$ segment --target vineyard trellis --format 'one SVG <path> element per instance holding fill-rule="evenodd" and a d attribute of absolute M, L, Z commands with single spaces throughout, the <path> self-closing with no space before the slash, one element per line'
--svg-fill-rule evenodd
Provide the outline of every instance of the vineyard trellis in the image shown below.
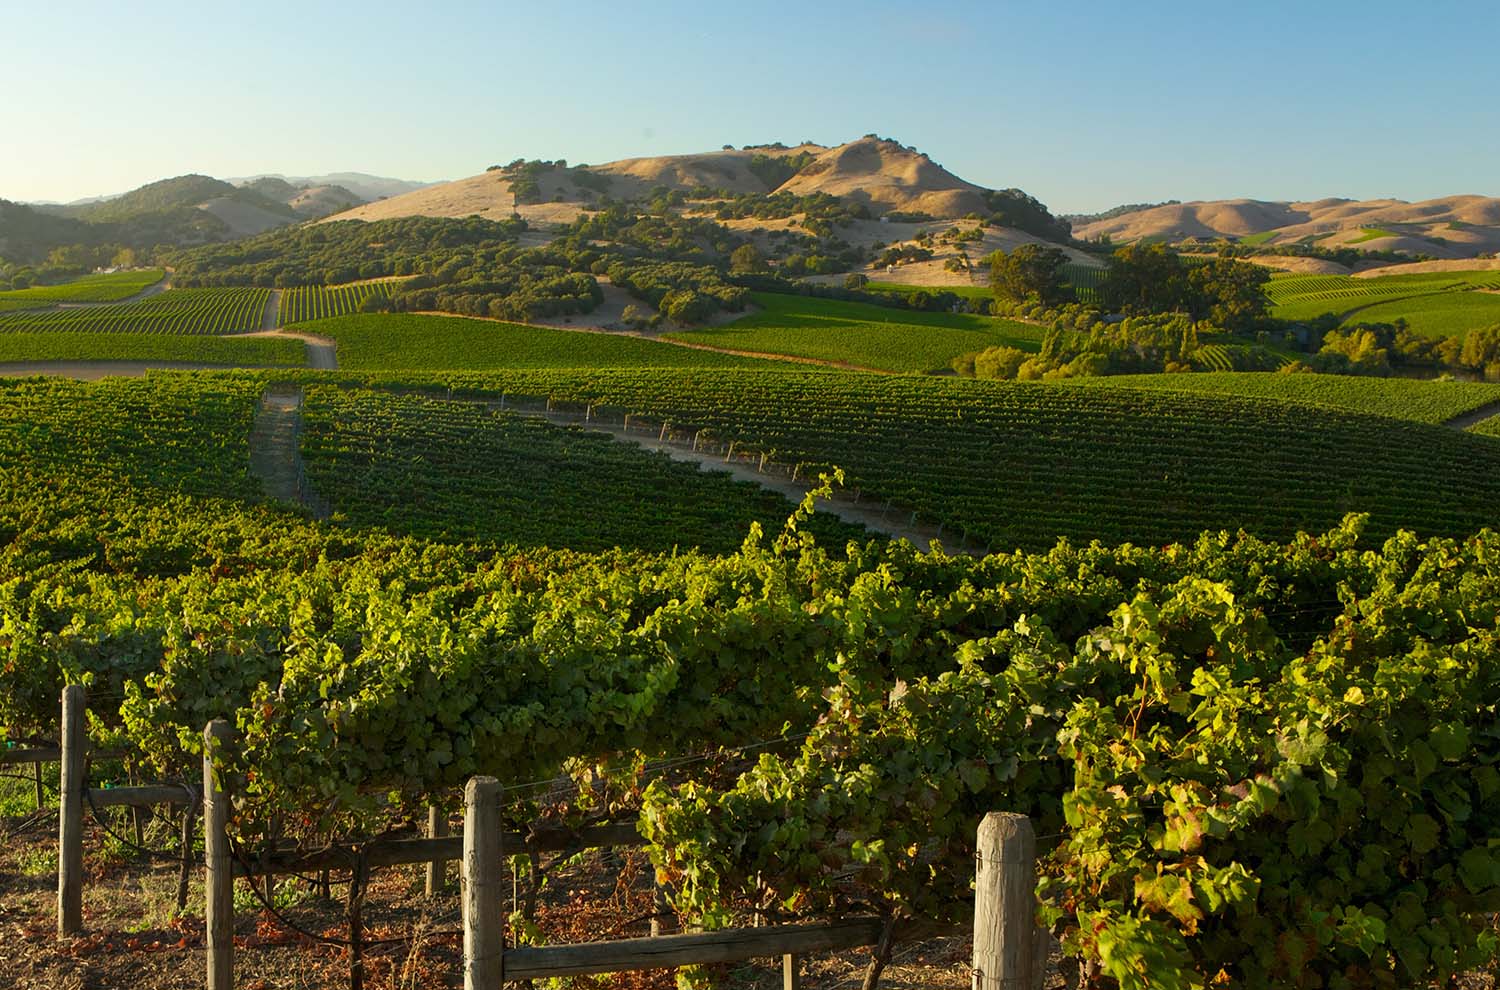
<path fill-rule="evenodd" d="M 218 335 L 253 332 L 260 329 L 271 290 L 250 288 L 224 288 L 220 289 L 174 289 L 138 302 L 87 307 L 0 312 L 0 333 L 27 332 L 119 333 L 189 335 Z"/>

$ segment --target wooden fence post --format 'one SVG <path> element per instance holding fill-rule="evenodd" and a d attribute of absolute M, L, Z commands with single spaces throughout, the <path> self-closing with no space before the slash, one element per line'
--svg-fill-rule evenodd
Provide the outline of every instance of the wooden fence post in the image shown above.
<path fill-rule="evenodd" d="M 430 897 L 437 895 L 446 883 L 446 862 L 439 860 L 429 861 L 426 868 L 425 894 Z M 447 813 L 437 805 L 430 805 L 428 809 L 428 823 L 427 832 L 429 838 L 437 838 L 446 837 L 449 833 Z"/>
<path fill-rule="evenodd" d="M 34 779 L 36 808 L 40 811 L 45 807 L 45 795 L 43 777 L 42 763 L 39 761 L 34 764 Z"/>
<path fill-rule="evenodd" d="M 1029 818 L 1022 815 L 996 812 L 988 813 L 979 827 L 976 851 L 976 899 L 974 925 L 973 990 L 1031 990 L 1040 985 L 1038 977 L 1045 960 L 1037 961 L 1035 835 Z"/>
<path fill-rule="evenodd" d="M 464 934 L 464 990 L 500 990 L 504 980 L 504 921 L 501 876 L 503 855 L 499 811 L 500 785 L 494 777 L 473 777 L 466 786 L 462 868 L 462 914 Z"/>
<path fill-rule="evenodd" d="M 205 916 L 207 959 L 207 990 L 233 990 L 233 872 L 227 832 L 230 802 L 214 770 L 213 756 L 232 737 L 233 729 L 227 721 L 221 719 L 210 722 L 204 733 L 203 791 L 204 799 L 203 815 L 205 839 Z"/>
<path fill-rule="evenodd" d="M 58 907 L 58 933 L 61 938 L 82 931 L 82 843 L 85 757 L 86 749 L 86 691 L 82 685 L 69 685 L 62 691 L 61 706 L 59 798 Z"/>

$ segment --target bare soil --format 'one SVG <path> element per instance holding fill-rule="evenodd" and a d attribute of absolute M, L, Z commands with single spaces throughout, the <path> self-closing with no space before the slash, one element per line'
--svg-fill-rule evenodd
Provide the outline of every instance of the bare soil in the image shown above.
<path fill-rule="evenodd" d="M 203 986 L 205 967 L 201 849 L 197 850 L 186 910 L 176 911 L 177 864 L 134 854 L 90 817 L 86 822 L 84 933 L 60 939 L 55 932 L 57 814 L 51 809 L 24 816 L 0 818 L 0 984 L 6 990 L 186 990 Z M 350 952 L 337 942 L 348 937 L 342 878 L 335 874 L 330 898 L 304 879 L 286 878 L 276 884 L 277 916 L 264 909 L 243 878 L 236 883 L 235 985 L 246 990 L 307 990 L 349 987 Z M 364 906 L 364 986 L 370 990 L 462 987 L 461 921 L 455 866 L 449 866 L 447 888 L 431 899 L 423 892 L 421 867 L 391 868 L 373 873 Z M 599 852 L 558 867 L 541 892 L 536 919 L 547 943 L 647 936 L 654 905 L 650 865 L 641 851 Z M 969 985 L 967 939 L 930 940 L 898 947 L 881 985 L 888 990 L 958 990 Z M 863 950 L 804 959 L 805 986 L 819 990 L 847 990 L 858 985 L 868 958 Z M 596 990 L 672 990 L 674 970 L 653 971 L 562 979 L 558 985 Z M 781 986 L 778 960 L 717 967 L 724 990 L 775 990 Z M 144 847 L 175 854 L 175 823 L 162 818 L 146 826 Z M 108 820 L 114 834 L 132 838 L 123 813 L 115 811 Z M 663 933 L 681 930 L 674 918 L 666 918 Z"/>

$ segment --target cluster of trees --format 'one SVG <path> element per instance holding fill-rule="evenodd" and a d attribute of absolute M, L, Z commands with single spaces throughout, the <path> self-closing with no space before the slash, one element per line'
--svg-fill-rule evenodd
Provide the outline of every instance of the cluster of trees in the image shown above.
<path fill-rule="evenodd" d="M 567 169 L 567 162 L 564 158 L 554 161 L 532 160 L 518 158 L 503 166 L 497 165 L 490 166 L 486 171 L 499 171 L 507 177 L 515 204 L 527 204 L 541 202 L 540 178 L 549 171 Z"/>
<path fill-rule="evenodd" d="M 1096 310 L 1075 305 L 1060 313 L 1045 336 L 1039 353 L 1030 353 L 1014 347 L 994 347 L 960 356 L 951 365 L 958 374 L 969 377 L 1002 379 L 1039 380 L 1117 374 L 1190 371 L 1200 346 L 1200 333 L 1211 329 L 1182 314 L 1156 314 L 1129 317 L 1115 321 L 1103 318 Z"/>
<path fill-rule="evenodd" d="M 1179 314 L 1235 332 L 1249 331 L 1264 319 L 1270 304 L 1263 287 L 1271 280 L 1267 268 L 1220 256 L 1197 263 L 1186 263 L 1179 254 L 1157 243 L 1125 246 L 1113 252 L 1107 272 L 1096 292 L 1107 310 L 1129 316 Z M 1059 248 L 1039 245 L 1023 245 L 1010 252 L 995 252 L 991 257 L 991 285 L 998 298 L 1014 303 L 1036 300 L 1051 307 L 1073 296 L 1062 272 L 1069 259 Z"/>
<path fill-rule="evenodd" d="M 1325 319 L 1317 324 L 1318 350 L 1302 360 L 1286 367 L 1290 372 L 1309 371 L 1340 374 L 1388 375 L 1401 368 L 1434 370 L 1481 377 L 1488 381 L 1500 381 L 1500 324 L 1470 330 L 1464 334 L 1436 338 L 1413 333 L 1403 319 L 1391 324 L 1365 324 L 1342 328 L 1333 325 L 1337 319 Z"/>
<path fill-rule="evenodd" d="M 775 190 L 809 165 L 817 156 L 808 150 L 789 155 L 770 155 L 759 153 L 753 155 L 747 167 L 769 190 Z"/>
<path fill-rule="evenodd" d="M 1241 258 L 1259 256 L 1304 257 L 1321 259 L 1352 267 L 1358 262 L 1375 260 L 1396 263 L 1404 263 L 1416 260 L 1430 260 L 1431 256 L 1425 254 L 1386 250 L 1363 250 L 1353 247 L 1331 248 L 1309 243 L 1251 245 L 1225 241 L 1216 241 L 1204 247 L 1222 257 Z"/>
<path fill-rule="evenodd" d="M 0 289 L 21 289 L 59 282 L 103 268 L 133 268 L 151 264 L 152 252 L 113 244 L 76 244 L 53 248 L 42 261 L 34 264 L 0 257 Z"/>
<path fill-rule="evenodd" d="M 664 317 L 678 324 L 700 323 L 719 311 L 741 312 L 749 300 L 749 289 L 727 281 L 716 267 L 669 261 L 638 261 L 616 260 L 607 265 L 607 273 L 612 283 L 626 289 L 630 294 L 658 309 Z"/>
<path fill-rule="evenodd" d="M 930 260 L 933 256 L 932 250 L 912 243 L 889 246 L 876 258 L 876 265 L 883 267 L 890 267 L 902 264 Z"/>
<path fill-rule="evenodd" d="M 992 226 L 1003 226 L 1021 230 L 1046 240 L 1066 243 L 1072 240 L 1072 227 L 1067 220 L 1053 216 L 1043 203 L 1018 188 L 999 190 L 985 190 L 984 195 L 990 214 L 986 222 Z"/>
<path fill-rule="evenodd" d="M 728 197 L 711 197 L 724 200 L 715 207 L 715 217 L 720 220 L 743 219 L 753 217 L 759 219 L 782 219 L 804 213 L 808 222 L 817 220 L 832 226 L 844 225 L 853 220 L 870 218 L 870 214 L 865 204 L 819 192 L 803 195 L 784 192 L 767 194 L 738 194 Z"/>
<path fill-rule="evenodd" d="M 371 308 L 385 307 L 397 311 L 437 311 L 524 321 L 547 317 L 590 312 L 603 301 L 603 293 L 596 279 L 590 274 L 572 272 L 533 252 L 510 249 L 497 249 L 454 256 L 436 272 L 416 276 L 385 297 L 371 296 Z"/>
<path fill-rule="evenodd" d="M 424 217 L 409 217 L 375 222 L 341 221 L 302 227 L 284 228 L 230 243 L 206 245 L 173 253 L 168 260 L 175 270 L 173 283 L 184 288 L 247 285 L 281 288 L 342 283 L 359 279 L 397 275 L 434 274 L 463 252 L 513 246 L 518 234 L 528 229 L 524 220 L 493 221 L 475 217 L 460 219 Z"/>

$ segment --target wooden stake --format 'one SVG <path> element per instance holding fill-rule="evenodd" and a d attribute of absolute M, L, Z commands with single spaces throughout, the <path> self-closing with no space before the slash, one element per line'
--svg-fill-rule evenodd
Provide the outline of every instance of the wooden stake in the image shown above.
<path fill-rule="evenodd" d="M 464 851 L 462 862 L 462 911 L 464 934 L 464 990 L 499 990 L 504 981 L 504 922 L 501 878 L 503 859 L 499 813 L 500 784 L 494 777 L 470 778 L 465 792 Z"/>
<path fill-rule="evenodd" d="M 227 721 L 220 719 L 209 723 L 205 730 L 204 778 L 205 884 L 205 914 L 207 957 L 207 990 L 233 990 L 234 949 L 233 944 L 233 872 L 227 832 L 230 802 L 213 767 L 213 758 L 233 736 L 233 729 Z"/>
<path fill-rule="evenodd" d="M 181 860 L 179 872 L 176 902 L 177 909 L 180 913 L 186 908 L 192 864 L 194 824 L 196 807 L 190 802 L 183 812 L 180 836 L 180 844 Z"/>
<path fill-rule="evenodd" d="M 793 954 L 787 954 L 782 956 L 782 990 L 802 990 L 803 985 L 800 972 L 798 955 Z"/>
<path fill-rule="evenodd" d="M 446 862 L 434 861 L 427 864 L 426 871 L 425 893 L 430 897 L 436 896 L 444 887 L 446 880 Z M 428 809 L 428 826 L 427 830 L 429 838 L 440 838 L 449 835 L 447 814 L 438 805 L 430 805 Z"/>
<path fill-rule="evenodd" d="M 1035 836 L 1029 817 L 992 811 L 979 826 L 976 854 L 976 901 L 974 927 L 973 990 L 1031 990 L 1036 984 L 1036 899 Z"/>
<path fill-rule="evenodd" d="M 86 736 L 86 691 L 82 685 L 70 685 L 64 688 L 61 699 L 61 720 L 59 798 L 58 919 L 58 933 L 60 937 L 72 935 L 82 930 L 82 842 Z"/>

